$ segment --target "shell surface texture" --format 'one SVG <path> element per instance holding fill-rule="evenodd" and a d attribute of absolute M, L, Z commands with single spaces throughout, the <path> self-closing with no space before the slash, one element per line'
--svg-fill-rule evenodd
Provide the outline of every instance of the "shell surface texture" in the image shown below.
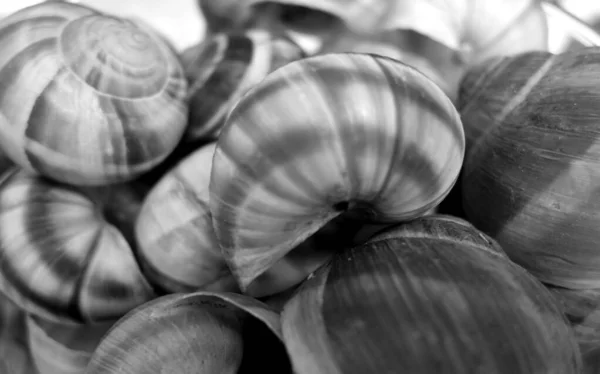
<path fill-rule="evenodd" d="M 72 184 L 97 185 L 130 180 L 156 165 L 174 149 L 185 129 L 187 118 L 186 90 L 187 86 L 181 65 L 174 51 L 161 39 L 130 21 L 102 14 L 84 6 L 61 2 L 45 2 L 24 9 L 0 20 L 0 144 L 11 158 L 20 166 L 54 179 Z"/>
<path fill-rule="evenodd" d="M 597 104 L 600 94 L 597 78 L 600 73 L 600 47 L 589 47 L 557 54 L 533 52 L 511 57 L 493 59 L 476 68 L 464 78 L 459 107 L 469 141 L 462 179 L 462 198 L 466 217 L 476 226 L 496 239 L 514 261 L 525 267 L 543 282 L 567 288 L 600 288 L 600 259 L 598 226 L 600 222 L 600 208 L 598 186 L 600 182 L 600 142 L 597 129 L 600 110 Z"/>
<path fill-rule="evenodd" d="M 154 284 L 169 292 L 188 292 L 200 289 L 219 291 L 236 291 L 237 286 L 222 255 L 214 233 L 209 208 L 209 185 L 212 160 L 216 144 L 212 143 L 200 148 L 183 160 L 163 177 L 153 188 L 146 197 L 136 222 L 135 230 L 139 255 L 145 273 Z"/>
<path fill-rule="evenodd" d="M 22 169 L 16 169 L 5 177 L 0 186 L 0 290 L 26 312 L 52 321 L 70 323 L 86 323 L 115 320 L 136 306 L 155 297 L 154 292 L 141 272 L 133 252 L 133 222 L 141 204 L 141 198 L 126 185 L 115 185 L 108 188 L 77 188 L 47 179 Z"/>
<path fill-rule="evenodd" d="M 210 186 L 210 208 L 216 235 L 231 269 L 243 289 L 299 244 L 342 213 L 349 211 L 364 221 L 389 222 L 412 219 L 426 213 L 444 198 L 456 180 L 464 155 L 464 135 L 459 116 L 451 102 L 438 86 L 418 71 L 395 60 L 368 54 L 341 53 L 316 56 L 292 62 L 273 72 L 245 95 L 231 112 L 218 140 L 213 162 Z"/>
<path fill-rule="evenodd" d="M 290 364 L 281 340 L 281 328 L 278 314 L 265 304 L 248 296 L 232 293 L 199 292 L 167 295 L 160 297 L 133 310 L 115 324 L 105 337 L 95 352 L 85 374 L 152 374 L 167 373 L 190 374 L 240 374 L 262 372 L 290 374 Z"/>
<path fill-rule="evenodd" d="M 239 34 L 227 34 L 221 33 L 210 36 L 201 43 L 185 51 L 182 56 L 183 65 L 189 84 L 189 104 L 190 108 L 189 121 L 184 141 L 211 140 L 216 138 L 230 109 L 244 92 L 264 78 L 267 74 L 288 62 L 302 58 L 304 55 L 300 47 L 286 37 L 275 36 L 264 30 L 254 30 Z"/>
<path fill-rule="evenodd" d="M 307 279 L 284 308 L 282 315 L 283 338 L 296 374 L 424 373 L 571 374 L 581 373 L 581 358 L 575 339 L 558 305 L 545 287 L 525 270 L 511 262 L 494 241 L 465 221 L 449 216 L 429 216 L 384 230 L 369 239 L 366 243 L 335 254 L 332 260 Z"/>

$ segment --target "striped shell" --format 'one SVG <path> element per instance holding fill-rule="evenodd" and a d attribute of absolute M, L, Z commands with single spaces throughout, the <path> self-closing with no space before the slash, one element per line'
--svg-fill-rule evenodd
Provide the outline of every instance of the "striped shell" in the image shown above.
<path fill-rule="evenodd" d="M 262 30 L 255 30 L 240 34 L 217 34 L 210 37 L 201 43 L 185 51 L 182 56 L 184 69 L 190 86 L 189 91 L 190 115 L 185 141 L 215 139 L 219 133 L 225 118 L 232 106 L 245 91 L 261 80 L 271 71 L 289 62 L 304 57 L 300 48 L 287 38 L 275 37 Z"/>
<path fill-rule="evenodd" d="M 480 229 L 493 237 L 502 245 L 513 260 L 526 268 L 545 283 L 573 289 L 600 288 L 600 189 L 600 134 L 599 130 L 600 103 L 600 47 L 577 48 L 560 54 L 532 52 L 516 56 L 490 60 L 469 72 L 463 81 L 458 105 L 470 143 L 462 178 L 462 197 L 466 218 Z"/>
<path fill-rule="evenodd" d="M 96 185 L 128 180 L 155 166 L 173 150 L 183 133 L 187 121 L 186 90 L 187 86 L 180 63 L 170 47 L 153 34 L 129 21 L 108 16 L 82 6 L 60 2 L 44 2 L 20 11 L 0 20 L 0 144 L 17 164 L 57 180 L 74 184 Z"/>
<path fill-rule="evenodd" d="M 214 233 L 209 208 L 209 184 L 212 160 L 216 144 L 212 143 L 202 147 L 187 157 L 166 174 L 153 188 L 146 197 L 136 222 L 135 233 L 139 248 L 138 253 L 144 265 L 144 272 L 152 283 L 169 292 L 188 292 L 200 289 L 216 291 L 237 291 L 237 286 L 224 260 Z"/>
<path fill-rule="evenodd" d="M 90 322 L 116 319 L 134 307 L 154 297 L 154 293 L 139 269 L 131 245 L 133 221 L 142 201 L 126 184 L 109 188 L 83 190 L 58 183 L 23 170 L 16 170 L 6 176 L 0 185 L 0 290 L 25 311 L 49 320 L 61 322 Z"/>
<path fill-rule="evenodd" d="M 418 217 L 437 205 L 446 195 L 455 182 L 463 160 L 464 136 L 459 116 L 451 102 L 438 86 L 418 71 L 395 60 L 372 55 L 347 53 L 316 56 L 293 62 L 277 70 L 248 92 L 232 111 L 220 136 L 213 161 L 210 189 L 210 206 L 216 235 L 228 262 L 243 289 L 298 245 L 334 218 L 348 210 L 366 221 L 391 222 Z"/>
<path fill-rule="evenodd" d="M 572 332 L 554 299 L 539 281 L 522 268 L 512 263 L 493 240 L 484 235 L 467 222 L 448 216 L 430 216 L 384 230 L 365 243 L 337 254 L 306 281 L 285 306 L 281 316 L 284 341 L 296 374 L 429 373 L 449 374 L 462 373 L 530 374 L 577 374 L 582 372 L 580 354 Z"/>

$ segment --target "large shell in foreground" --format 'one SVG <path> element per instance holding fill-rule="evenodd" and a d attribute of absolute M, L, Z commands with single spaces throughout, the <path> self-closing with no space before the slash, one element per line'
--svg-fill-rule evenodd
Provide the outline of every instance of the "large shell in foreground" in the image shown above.
<path fill-rule="evenodd" d="M 363 220 L 377 222 L 394 222 L 418 217 L 437 205 L 453 186 L 461 167 L 464 151 L 464 136 L 459 116 L 451 102 L 438 86 L 418 71 L 395 60 L 372 55 L 347 53 L 323 55 L 292 62 L 270 74 L 259 84 L 249 91 L 232 111 L 219 138 L 213 161 L 210 189 L 210 205 L 216 236 L 235 275 L 243 289 L 291 250 L 337 216 L 349 210 Z"/>
<path fill-rule="evenodd" d="M 25 311 L 52 321 L 65 322 L 90 322 L 117 319 L 134 307 L 154 297 L 154 292 L 139 269 L 133 250 L 133 222 L 141 204 L 141 197 L 127 185 L 116 185 L 111 187 L 82 189 L 59 183 L 25 171 L 15 169 L 0 182 L 0 290 Z"/>
<path fill-rule="evenodd" d="M 45 2 L 26 8 L 0 20 L 0 139 L 0 145 L 16 164 L 57 180 L 73 184 L 96 185 L 129 180 L 154 167 L 173 150 L 183 134 L 187 121 L 186 83 L 183 71 L 175 52 L 159 37 L 130 21 L 105 15 L 86 7 L 64 2 Z"/>
<path fill-rule="evenodd" d="M 572 333 L 556 302 L 542 284 L 522 268 L 511 262 L 495 242 L 465 221 L 451 217 L 429 216 L 379 232 L 363 245 L 340 252 L 308 279 L 285 306 L 282 315 L 283 337 L 296 374 L 312 374 L 414 373 L 577 374 L 581 369 L 580 353 Z"/>

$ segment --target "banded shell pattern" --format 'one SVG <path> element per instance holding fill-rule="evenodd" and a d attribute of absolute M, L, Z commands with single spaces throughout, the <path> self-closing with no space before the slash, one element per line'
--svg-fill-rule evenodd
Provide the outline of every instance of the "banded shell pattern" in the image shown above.
<path fill-rule="evenodd" d="M 377 222 L 392 222 L 414 218 L 424 214 L 437 205 L 447 194 L 457 178 L 463 159 L 465 143 L 460 118 L 450 100 L 435 83 L 415 69 L 398 61 L 374 55 L 341 53 L 316 56 L 290 63 L 272 73 L 247 93 L 232 111 L 219 138 L 213 161 L 210 189 L 210 206 L 216 235 L 232 270 L 244 291 L 261 274 L 332 219 L 347 211 L 363 220 Z"/>
<path fill-rule="evenodd" d="M 75 184 L 95 185 L 129 180 L 156 165 L 174 149 L 185 129 L 187 117 L 186 90 L 187 86 L 181 65 L 175 53 L 164 41 L 127 20 L 105 15 L 83 6 L 60 2 L 44 2 L 14 13 L 0 21 L 0 145 L 18 165 L 60 181 Z"/>

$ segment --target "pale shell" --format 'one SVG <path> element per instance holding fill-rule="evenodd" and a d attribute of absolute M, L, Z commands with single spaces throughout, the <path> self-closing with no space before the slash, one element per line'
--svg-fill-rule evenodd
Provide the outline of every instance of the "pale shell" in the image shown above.
<path fill-rule="evenodd" d="M 83 6 L 61 2 L 45 2 L 16 12 L 0 21 L 0 144 L 12 160 L 20 166 L 60 181 L 76 184 L 95 185 L 129 180 L 150 169 L 161 161 L 173 150 L 183 134 L 187 118 L 186 90 L 187 86 L 180 62 L 171 48 L 159 38 L 130 21 L 105 15 Z"/>
<path fill-rule="evenodd" d="M 435 83 L 413 68 L 391 59 L 372 55 L 347 53 L 316 56 L 290 63 L 272 73 L 246 94 L 232 111 L 219 138 L 213 161 L 210 189 L 210 206 L 216 235 L 227 260 L 242 289 L 246 289 L 253 280 L 331 220 L 347 210 L 353 211 L 364 220 L 391 222 L 410 219 L 423 215 L 443 199 L 456 181 L 464 155 L 464 134 L 458 113 L 449 99 Z"/>

